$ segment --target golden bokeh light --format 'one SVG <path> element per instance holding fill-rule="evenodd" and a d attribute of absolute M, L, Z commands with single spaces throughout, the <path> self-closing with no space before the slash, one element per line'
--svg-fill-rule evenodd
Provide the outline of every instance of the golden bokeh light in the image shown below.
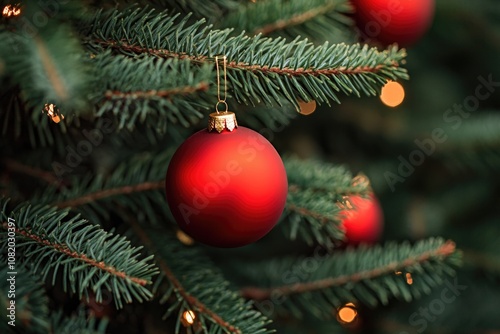
<path fill-rule="evenodd" d="M 408 285 L 412 285 L 413 283 L 413 279 L 411 273 L 406 273 L 406 281 Z"/>
<path fill-rule="evenodd" d="M 190 310 L 186 311 L 184 311 L 181 321 L 182 321 L 183 325 L 187 327 L 193 325 L 196 318 L 196 316 L 194 312 Z"/>
<path fill-rule="evenodd" d="M 11 5 L 9 4 L 4 7 L 2 11 L 2 16 L 5 17 L 19 16 L 21 13 L 21 9 L 19 4 L 15 5 Z"/>
<path fill-rule="evenodd" d="M 313 100 L 308 102 L 302 101 L 298 101 L 298 102 L 300 109 L 299 113 L 303 115 L 309 115 L 313 113 L 316 109 L 317 106 L 316 101 Z"/>
<path fill-rule="evenodd" d="M 405 96 L 405 92 L 403 86 L 397 82 L 389 81 L 382 89 L 380 97 L 381 101 L 386 105 L 390 107 L 396 107 L 400 105 L 404 100 Z"/>
<path fill-rule="evenodd" d="M 62 120 L 64 119 L 64 115 L 60 114 L 59 109 L 55 106 L 57 105 L 50 103 L 52 104 L 45 104 L 43 110 L 42 108 L 42 112 L 45 112 L 47 115 L 53 122 L 58 123 Z"/>
<path fill-rule="evenodd" d="M 357 311 L 355 305 L 352 303 L 348 303 L 337 310 L 337 318 L 339 322 L 345 324 L 349 324 L 355 321 L 357 317 Z"/>
<path fill-rule="evenodd" d="M 183 230 L 178 229 L 176 233 L 176 236 L 181 243 L 187 246 L 190 246 L 194 244 L 195 242 L 191 237 L 182 231 Z"/>

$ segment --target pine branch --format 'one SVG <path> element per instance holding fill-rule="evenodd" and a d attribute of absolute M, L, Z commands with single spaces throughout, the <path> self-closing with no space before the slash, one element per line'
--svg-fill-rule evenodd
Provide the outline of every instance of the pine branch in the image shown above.
<path fill-rule="evenodd" d="M 32 109 L 33 119 L 40 121 L 42 116 L 41 111 L 45 103 L 55 103 L 62 111 L 67 120 L 75 113 L 81 113 L 81 110 L 87 106 L 86 97 L 89 80 L 82 56 L 81 46 L 71 33 L 68 26 L 52 22 L 40 29 L 34 37 L 23 36 L 6 30 L 0 34 L 0 57 L 6 62 L 7 73 L 12 79 L 12 83 L 21 87 L 21 92 L 27 109 Z"/>
<path fill-rule="evenodd" d="M 384 247 L 362 248 L 355 250 L 348 250 L 344 253 L 298 260 L 290 259 L 276 261 L 265 268 L 272 268 L 273 272 L 285 272 L 283 276 L 274 276 L 269 273 L 269 277 L 275 277 L 271 287 L 246 287 L 241 290 L 242 297 L 260 301 L 279 298 L 282 302 L 278 306 L 300 314 L 304 311 L 317 315 L 328 316 L 329 310 L 346 302 L 362 302 L 373 307 L 381 303 L 386 305 L 393 296 L 408 301 L 429 293 L 431 288 L 441 283 L 444 276 L 454 274 L 452 267 L 459 263 L 459 256 L 453 242 L 440 239 L 429 239 L 417 243 L 413 246 L 406 244 L 388 244 Z M 286 273 L 300 272 L 299 268 L 313 268 L 304 273 L 285 277 Z M 405 275 L 398 275 L 397 272 L 410 273 L 412 278 L 411 286 L 405 279 Z M 312 309 L 307 301 L 315 299 L 316 303 Z M 249 274 L 255 281 L 260 279 L 254 274 Z M 268 275 L 259 270 L 259 277 Z M 285 278 L 290 283 L 283 285 Z"/>
<path fill-rule="evenodd" d="M 163 222 L 171 217 L 168 207 L 165 203 L 164 186 L 165 169 L 168 165 L 173 152 L 169 150 L 158 152 L 153 151 L 138 154 L 120 164 L 109 176 L 89 174 L 75 178 L 70 179 L 71 187 L 61 188 L 49 187 L 33 199 L 38 203 L 46 203 L 62 208 L 70 208 L 74 211 L 81 213 L 85 218 L 98 223 L 108 220 L 111 213 L 120 214 L 120 207 L 126 207 L 137 212 L 144 213 L 148 222 L 154 225 Z"/>
<path fill-rule="evenodd" d="M 298 100 L 309 101 L 313 99 L 320 103 L 340 102 L 338 93 L 349 95 L 376 95 L 381 86 L 389 79 L 407 78 L 406 71 L 400 67 L 406 52 L 393 47 L 382 52 L 367 46 L 338 44 L 330 46 L 326 44 L 316 47 L 304 40 L 297 39 L 289 43 L 282 39 L 270 39 L 259 36 L 248 37 L 243 34 L 231 37 L 231 30 L 210 30 L 211 26 L 204 26 L 204 21 L 200 20 L 193 24 L 188 23 L 189 17 L 177 22 L 177 16 L 171 17 L 164 13 L 157 13 L 147 8 L 133 11 L 100 13 L 83 28 L 82 32 L 90 37 L 85 40 L 88 47 L 96 52 L 110 49 L 129 56 L 146 54 L 160 58 L 187 59 L 194 64 L 213 64 L 214 55 L 226 54 L 228 60 L 227 64 L 230 87 L 235 98 L 240 102 L 258 103 L 262 101 L 272 106 L 273 99 L 277 104 L 283 99 L 287 100 L 298 109 Z"/>
<path fill-rule="evenodd" d="M 391 274 L 397 271 L 401 271 L 428 261 L 433 258 L 449 256 L 455 252 L 455 246 L 453 242 L 448 241 L 438 248 L 418 255 L 417 257 L 407 258 L 401 261 L 386 263 L 385 265 L 368 270 L 357 272 L 350 275 L 346 275 L 337 277 L 324 279 L 311 282 L 288 285 L 263 290 L 259 289 L 252 291 L 251 288 L 243 288 L 242 293 L 245 297 L 253 299 L 261 300 L 270 298 L 272 293 L 276 293 L 280 295 L 287 296 L 293 294 L 298 294 L 326 289 L 345 285 L 351 282 L 355 283 L 364 280 L 369 280 L 387 274 Z"/>
<path fill-rule="evenodd" d="M 217 21 L 220 17 L 225 16 L 226 12 L 236 9 L 240 1 L 236 0 L 214 0 L 210 1 L 200 0 L 178 0 L 174 1 L 168 0 L 152 0 L 153 5 L 166 9 L 170 9 L 174 12 L 192 13 L 196 18 L 205 18 Z M 151 5 L 151 1 L 145 1 L 145 5 Z"/>
<path fill-rule="evenodd" d="M 150 126 L 165 131 L 168 122 L 177 123 L 187 127 L 204 116 L 199 110 L 206 110 L 213 105 L 213 94 L 208 94 L 210 85 L 213 80 L 214 72 L 210 66 L 192 67 L 190 62 L 173 59 L 155 59 L 150 57 L 130 58 L 122 56 L 112 56 L 109 52 L 94 57 L 91 63 L 94 67 L 96 81 L 94 87 L 94 94 L 99 108 L 96 115 L 100 116 L 107 112 L 111 111 L 120 119 L 120 128 L 125 126 L 131 130 L 137 121 L 145 122 Z"/>
<path fill-rule="evenodd" d="M 101 176 L 95 177 L 91 175 L 73 180 L 71 188 L 58 189 L 53 187 L 47 189 L 35 200 L 62 208 L 69 208 L 81 213 L 88 219 L 97 222 L 108 218 L 111 212 L 120 213 L 116 204 L 144 212 L 153 225 L 165 220 L 173 220 L 165 203 L 164 190 L 164 174 L 172 153 L 171 151 L 165 151 L 139 155 L 122 163 L 106 180 Z M 354 178 L 346 169 L 318 162 L 302 161 L 286 157 L 285 164 L 290 185 L 287 203 L 283 217 L 283 227 L 289 237 L 293 240 L 299 237 L 311 244 L 315 242 L 331 247 L 333 240 L 343 239 L 344 233 L 339 227 L 340 221 L 339 213 L 343 210 L 341 205 L 351 195 L 365 195 L 370 190 L 367 178 L 359 176 Z"/>
<path fill-rule="evenodd" d="M 22 163 L 12 159 L 5 159 L 3 162 L 4 166 L 11 172 L 20 173 L 24 174 L 38 180 L 41 180 L 48 184 L 58 184 L 59 180 L 51 173 Z"/>
<path fill-rule="evenodd" d="M 64 311 L 59 311 L 52 313 L 51 326 L 50 333 L 67 333 L 90 334 L 105 334 L 108 323 L 107 319 L 103 319 L 99 320 L 92 316 L 87 316 L 87 315 L 83 308 L 80 307 L 75 314 L 69 317 L 64 316 Z"/>
<path fill-rule="evenodd" d="M 162 296 L 162 302 L 169 301 L 173 295 L 176 300 L 169 308 L 165 317 L 177 310 L 180 316 L 186 311 L 194 312 L 196 322 L 203 333 L 213 333 L 222 331 L 235 334 L 250 333 L 271 333 L 263 327 L 269 322 L 261 314 L 251 309 L 251 304 L 247 303 L 236 294 L 228 289 L 229 284 L 202 253 L 201 251 L 195 248 L 186 248 L 176 240 L 168 236 L 167 231 L 155 230 L 146 230 L 134 220 L 128 220 L 135 233 L 146 247 L 157 256 L 156 260 L 160 269 L 167 280 L 169 286 Z M 179 332 L 178 325 L 175 333 Z M 178 278 L 182 276 L 182 282 Z"/>
<path fill-rule="evenodd" d="M 344 167 L 331 164 L 312 159 L 305 160 L 301 160 L 291 157 L 286 157 L 284 161 L 290 186 L 292 192 L 297 192 L 308 189 L 322 194 L 335 201 L 342 201 L 346 195 L 363 195 L 367 193 L 370 186 L 368 178 L 361 174 L 353 178 L 352 174 Z"/>
<path fill-rule="evenodd" d="M 22 263 L 32 263 L 34 272 L 40 272 L 44 280 L 51 272 L 53 285 L 60 269 L 63 273 L 63 287 L 66 292 L 69 284 L 72 294 L 77 292 L 81 299 L 83 294 L 87 295 L 90 288 L 96 295 L 96 300 L 100 302 L 103 287 L 109 290 L 114 294 L 116 307 L 122 307 L 122 298 L 126 302 L 131 302 L 133 297 L 140 301 L 146 300 L 152 297 L 151 293 L 145 286 L 151 283 L 151 278 L 156 272 L 154 267 L 147 262 L 152 258 L 139 259 L 139 248 L 132 248 L 125 238 L 107 232 L 76 217 L 67 220 L 68 211 L 59 211 L 47 206 L 22 204 L 13 210 L 11 214 L 15 221 L 15 227 L 8 226 L 6 209 L 7 201 L 3 200 L 0 203 L 3 209 L 1 217 L 2 227 L 2 235 L 6 236 L 8 231 L 15 233 L 17 241 L 16 250 L 20 254 Z"/>
<path fill-rule="evenodd" d="M 337 4 L 329 3 L 326 4 L 323 2 L 321 7 L 314 8 L 302 13 L 300 13 L 287 19 L 283 19 L 273 23 L 270 23 L 262 27 L 255 30 L 250 34 L 255 35 L 260 33 L 264 35 L 268 35 L 274 32 L 293 26 L 302 24 L 320 15 L 325 14 L 335 9 L 336 5 Z"/>
<path fill-rule="evenodd" d="M 292 241 L 299 237 L 309 244 L 317 243 L 329 247 L 333 245 L 333 240 L 342 240 L 345 232 L 339 227 L 341 220 L 340 214 L 343 209 L 343 204 L 350 195 L 365 195 L 370 191 L 369 182 L 366 177 L 362 176 L 353 177 L 346 169 L 317 161 L 301 161 L 297 159 L 287 158 L 284 161 L 289 182 L 289 192 L 284 215 L 285 223 L 281 224 Z"/>
<path fill-rule="evenodd" d="M 108 90 L 105 94 L 105 98 L 109 100 L 118 99 L 130 99 L 128 98 L 146 99 L 154 97 L 167 98 L 177 95 L 188 95 L 193 94 L 199 91 L 204 91 L 208 90 L 208 83 L 204 82 L 201 82 L 193 86 L 184 86 L 176 88 L 160 90 L 141 90 L 128 92 L 114 91 Z"/>
<path fill-rule="evenodd" d="M 165 203 L 164 190 L 164 174 L 172 152 L 166 151 L 139 155 L 122 163 L 107 180 L 101 176 L 95 177 L 91 175 L 73 180 L 71 188 L 57 189 L 53 187 L 45 190 L 36 200 L 62 208 L 70 208 L 81 213 L 88 219 L 97 222 L 108 218 L 111 211 L 120 214 L 117 204 L 144 212 L 153 225 L 165 220 L 173 220 Z M 332 246 L 332 240 L 343 240 L 344 233 L 339 227 L 340 221 L 339 214 L 342 210 L 340 204 L 350 195 L 365 195 L 368 191 L 368 183 L 365 178 L 357 177 L 353 179 L 351 174 L 343 168 L 317 162 L 304 162 L 287 158 L 285 162 L 290 186 L 287 204 L 283 217 L 283 227 L 290 238 L 294 240 L 299 237 L 311 244 L 315 241 L 326 246 Z"/>
<path fill-rule="evenodd" d="M 84 195 L 84 196 L 70 200 L 59 202 L 53 203 L 53 205 L 62 208 L 68 208 L 66 207 L 74 208 L 110 197 L 117 196 L 121 196 L 134 193 L 154 190 L 163 189 L 165 186 L 163 180 L 156 182 L 145 182 L 141 183 L 131 186 L 125 186 L 98 191 Z"/>
<path fill-rule="evenodd" d="M 40 58 L 40 62 L 43 70 L 47 75 L 48 83 L 51 85 L 56 97 L 57 101 L 64 101 L 68 100 L 69 96 L 68 92 L 57 69 L 56 65 L 50 55 L 46 43 L 38 37 L 34 37 L 34 43 L 37 52 Z"/>
<path fill-rule="evenodd" d="M 247 31 L 249 35 L 253 35 L 262 34 L 277 37 L 278 33 L 282 36 L 294 38 L 299 35 L 316 41 L 332 40 L 345 41 L 350 33 L 350 29 L 353 24 L 351 19 L 345 16 L 353 11 L 352 5 L 347 0 L 315 0 L 309 1 L 293 0 L 285 2 L 278 0 L 270 0 L 244 4 L 240 7 L 238 11 L 231 12 L 223 21 L 221 27 L 237 27 L 238 31 Z"/>

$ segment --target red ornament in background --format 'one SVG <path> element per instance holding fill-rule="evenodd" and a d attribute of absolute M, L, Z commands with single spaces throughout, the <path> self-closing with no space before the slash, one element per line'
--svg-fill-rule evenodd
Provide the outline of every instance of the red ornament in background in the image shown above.
<path fill-rule="evenodd" d="M 369 198 L 365 198 L 358 196 L 351 196 L 349 199 L 350 204 L 355 208 L 342 211 L 341 215 L 345 217 L 340 227 L 345 230 L 346 241 L 350 244 L 369 243 L 374 243 L 378 241 L 381 235 L 383 227 L 383 213 L 380 204 L 372 193 Z"/>
<path fill-rule="evenodd" d="M 244 127 L 237 127 L 233 112 L 212 113 L 208 129 L 202 130 L 189 137 L 176 151 L 169 165 L 166 177 L 166 194 L 168 203 L 174 217 L 181 229 L 195 240 L 208 245 L 219 247 L 237 247 L 246 245 L 256 241 L 264 236 L 275 226 L 283 211 L 286 201 L 288 186 L 286 173 L 282 160 L 273 146 L 259 133 Z M 214 128 L 218 132 L 211 132 Z"/>
<path fill-rule="evenodd" d="M 408 46 L 413 44 L 421 38 L 431 25 L 435 6 L 434 0 L 351 0 L 356 10 L 355 17 L 356 22 L 364 38 L 376 40 L 386 45 L 396 43 L 402 46 Z"/>

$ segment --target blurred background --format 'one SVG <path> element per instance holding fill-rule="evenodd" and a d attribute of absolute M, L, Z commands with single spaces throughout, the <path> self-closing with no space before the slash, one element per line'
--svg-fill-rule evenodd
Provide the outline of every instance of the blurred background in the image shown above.
<path fill-rule="evenodd" d="M 355 175 L 362 173 L 368 177 L 384 214 L 383 234 L 378 242 L 416 240 L 437 236 L 455 241 L 457 248 L 463 251 L 463 262 L 456 279 L 450 279 L 441 287 L 430 290 L 430 294 L 409 304 L 392 300 L 389 305 L 372 309 L 359 305 L 339 310 L 334 321 L 322 323 L 316 318 L 277 317 L 271 327 L 285 334 L 380 333 L 500 333 L 500 173 L 500 0 L 436 0 L 427 31 L 407 46 L 406 65 L 411 79 L 384 88 L 381 97 L 343 98 L 340 105 L 303 106 L 302 113 L 282 107 L 269 117 L 282 117 L 275 123 L 291 123 L 278 129 L 268 138 L 280 153 L 346 166 Z M 0 145 L 7 156 L 20 155 L 19 146 L 30 152 L 25 160 L 47 171 L 54 180 L 51 164 L 65 158 L 64 146 L 74 138 L 73 146 L 82 137 L 81 132 L 43 116 L 43 125 L 53 132 L 51 140 L 30 145 L 42 131 L 18 130 L 21 117 L 41 117 L 39 105 L 29 101 L 25 105 L 17 99 L 18 87 L 2 76 L 3 84 L 11 90 L 1 96 L 2 101 L 15 101 L 12 106 L 5 103 L 1 109 L 7 115 L 16 108 L 30 110 L 15 119 L 6 117 L 2 126 L 7 139 L 21 133 L 14 148 L 7 140 Z M 178 145 L 193 132 L 206 126 L 205 118 L 190 128 L 181 127 L 180 122 L 161 133 L 153 131 L 154 117 L 135 127 L 146 134 L 138 140 L 125 130 L 110 137 L 68 175 L 77 177 L 88 172 L 110 176 L 115 167 L 132 155 Z M 299 242 L 286 240 L 280 228 L 257 244 L 234 250 L 203 249 L 233 284 L 248 273 L 233 271 L 231 260 L 245 266 L 247 260 L 271 259 L 270 255 L 301 255 L 311 251 L 311 247 Z M 111 317 L 108 332 L 124 332 L 173 333 L 177 319 L 161 320 L 165 307 L 160 308 L 155 304 L 126 305 L 122 311 L 113 310 L 110 297 L 98 318 Z M 335 26 L 316 22 L 307 28 L 287 29 L 278 33 L 288 38 L 295 38 L 297 31 L 315 44 L 360 41 L 383 47 L 377 39 L 368 39 L 364 32 L 350 29 L 348 20 L 338 13 L 349 12 L 343 8 L 334 14 L 339 21 Z M 225 14 L 254 1 L 218 0 L 197 9 L 185 4 L 197 1 L 151 1 L 156 7 L 195 13 L 194 17 L 201 17 L 207 7 L 226 8 Z M 17 175 L 16 184 L 9 179 L 15 172 L 2 174 L 0 185 L 17 202 L 33 195 L 32 179 Z M 226 17 L 221 14 L 206 19 L 218 29 L 233 26 L 239 31 L 258 32 L 250 19 L 246 21 L 236 14 Z M 119 233 L 132 235 L 115 210 L 117 206 L 110 202 L 107 209 L 95 210 L 107 229 L 116 228 Z M 149 220 L 149 210 L 163 223 L 168 215 L 162 189 L 157 189 L 157 202 L 137 214 L 140 220 Z M 75 309 L 81 300 L 68 296 L 59 289 L 52 288 L 48 290 L 54 305 L 62 305 L 67 310 Z M 130 5 L 130 1 L 92 1 L 74 2 L 77 9 L 89 7 L 106 9 Z M 268 112 L 262 107 L 253 108 L 240 106 L 239 123 L 254 128 L 263 126 L 247 111 Z M 215 90 L 212 86 L 209 92 L 200 92 L 199 105 L 207 109 L 215 99 Z M 65 39 L 47 28 L 48 44 L 55 50 L 63 47 L 56 42 Z M 64 17 L 70 22 L 81 13 L 72 8 L 73 2 L 65 2 Z M 194 241 L 179 233 L 173 221 L 168 228 L 184 246 Z M 42 202 L 55 194 L 46 192 L 40 181 L 38 200 Z M 86 45 L 86 62 L 96 57 L 91 46 Z M 82 117 L 82 128 L 94 129 L 96 124 Z M 206 114 L 199 113 L 184 122 L 190 125 Z M 45 84 L 32 78 L 22 78 L 36 86 Z M 91 308 L 96 305 L 94 295 L 85 304 Z M 191 329 L 183 323 L 182 331 L 191 333 Z M 10 15 L 4 13 L 1 20 L 7 21 Z M 412 285 L 411 276 L 406 276 L 406 283 Z M 80 88 L 75 84 L 71 88 L 78 92 Z M 102 102 L 96 94 L 90 98 Z M 255 276 L 261 273 L 249 267 Z M 76 197 L 88 190 L 83 187 Z M 40 151 L 30 150 L 39 144 Z M 165 177 L 162 167 L 159 179 Z M 135 78 L 134 84 L 145 78 Z M 251 14 L 266 15 L 265 11 Z"/>
<path fill-rule="evenodd" d="M 432 294 L 411 304 L 395 303 L 382 310 L 384 322 L 379 311 L 362 313 L 365 323 L 373 321 L 374 326 L 369 330 L 394 333 L 500 333 L 500 214 L 500 1 L 492 0 L 469 1 L 463 0 L 438 0 L 431 27 L 421 39 L 407 48 L 407 65 L 411 79 L 401 83 L 404 89 L 404 101 L 396 107 L 389 107 L 378 98 L 351 99 L 331 108 L 320 108 L 309 116 L 298 115 L 279 137 L 279 146 L 292 151 L 304 158 L 319 158 L 348 166 L 355 173 L 362 171 L 368 176 L 383 208 L 385 219 L 383 240 L 418 239 L 437 235 L 453 239 L 464 253 L 464 267 L 458 271 L 458 284 L 467 287 L 441 310 L 438 302 L 427 317 L 419 313 L 442 295 L 443 289 L 435 289 Z M 485 86 L 485 82 L 495 81 L 485 99 L 478 95 L 478 86 Z M 439 142 L 433 139 L 433 131 L 437 131 Z M 483 87 L 479 92 L 488 93 Z M 425 156 L 422 162 L 419 156 Z"/>

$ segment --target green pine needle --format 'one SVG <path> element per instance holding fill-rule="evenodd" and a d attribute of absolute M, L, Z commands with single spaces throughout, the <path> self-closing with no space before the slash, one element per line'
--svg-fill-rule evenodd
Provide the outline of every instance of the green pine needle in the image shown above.
<path fill-rule="evenodd" d="M 82 33 L 89 36 L 86 40 L 87 47 L 95 53 L 110 49 L 131 57 L 144 54 L 162 58 L 188 59 L 194 64 L 213 64 L 215 55 L 225 55 L 227 59 L 227 68 L 230 87 L 233 95 L 239 102 L 255 104 L 261 102 L 268 104 L 279 103 L 283 99 L 287 100 L 298 109 L 298 101 L 316 100 L 320 104 L 334 102 L 340 103 L 339 94 L 361 96 L 362 94 L 370 96 L 376 95 L 387 80 L 408 79 L 407 71 L 400 67 L 406 55 L 405 51 L 394 46 L 384 51 L 357 44 L 353 45 L 341 44 L 314 46 L 306 40 L 296 39 L 290 43 L 280 38 L 273 39 L 260 36 L 249 37 L 244 34 L 233 36 L 231 29 L 213 30 L 201 20 L 191 24 L 188 16 L 178 21 L 178 15 L 171 16 L 164 12 L 158 13 L 148 8 L 138 8 L 125 11 L 98 12 L 95 17 L 83 26 Z"/>
<path fill-rule="evenodd" d="M 101 302 L 103 289 L 111 291 L 117 308 L 123 307 L 123 302 L 130 303 L 134 299 L 141 301 L 148 300 L 153 296 L 147 287 L 151 282 L 152 277 L 158 272 L 150 262 L 152 257 L 140 259 L 140 248 L 132 247 L 127 239 L 101 229 L 96 225 L 91 225 L 85 220 L 75 217 L 69 218 L 68 210 L 58 210 L 49 206 L 39 205 L 20 204 L 9 215 L 6 211 L 7 199 L 0 200 L 2 228 L 1 232 L 2 238 L 6 238 L 8 229 L 7 224 L 7 217 L 15 219 L 16 251 L 20 263 L 31 263 L 34 272 L 39 273 L 43 280 L 48 279 L 54 286 L 57 275 L 62 274 L 64 291 L 78 294 L 81 299 L 84 295 L 88 300 L 90 290 L 94 293 L 97 302 Z"/>
<path fill-rule="evenodd" d="M 290 258 L 268 261 L 265 266 L 253 265 L 238 266 L 256 286 L 243 288 L 242 293 L 245 297 L 256 300 L 261 304 L 267 301 L 273 302 L 273 310 L 287 311 L 298 317 L 302 317 L 303 313 L 308 313 L 317 317 L 326 319 L 332 316 L 331 310 L 349 302 L 366 304 L 371 307 L 388 304 L 391 299 L 395 298 L 409 302 L 431 292 L 431 289 L 443 283 L 446 278 L 454 275 L 454 269 L 460 262 L 460 253 L 455 250 L 455 243 L 438 238 L 432 238 L 420 241 L 413 245 L 406 243 L 399 244 L 389 243 L 384 246 L 361 247 L 355 250 L 351 248 L 344 252 L 335 251 L 331 254 L 322 254 L 318 251 L 311 257 L 300 259 Z M 262 277 L 267 277 L 266 285 L 258 285 L 263 284 Z M 411 276 L 411 281 L 407 276 L 408 272 Z M 273 273 L 283 273 L 278 275 Z"/>

